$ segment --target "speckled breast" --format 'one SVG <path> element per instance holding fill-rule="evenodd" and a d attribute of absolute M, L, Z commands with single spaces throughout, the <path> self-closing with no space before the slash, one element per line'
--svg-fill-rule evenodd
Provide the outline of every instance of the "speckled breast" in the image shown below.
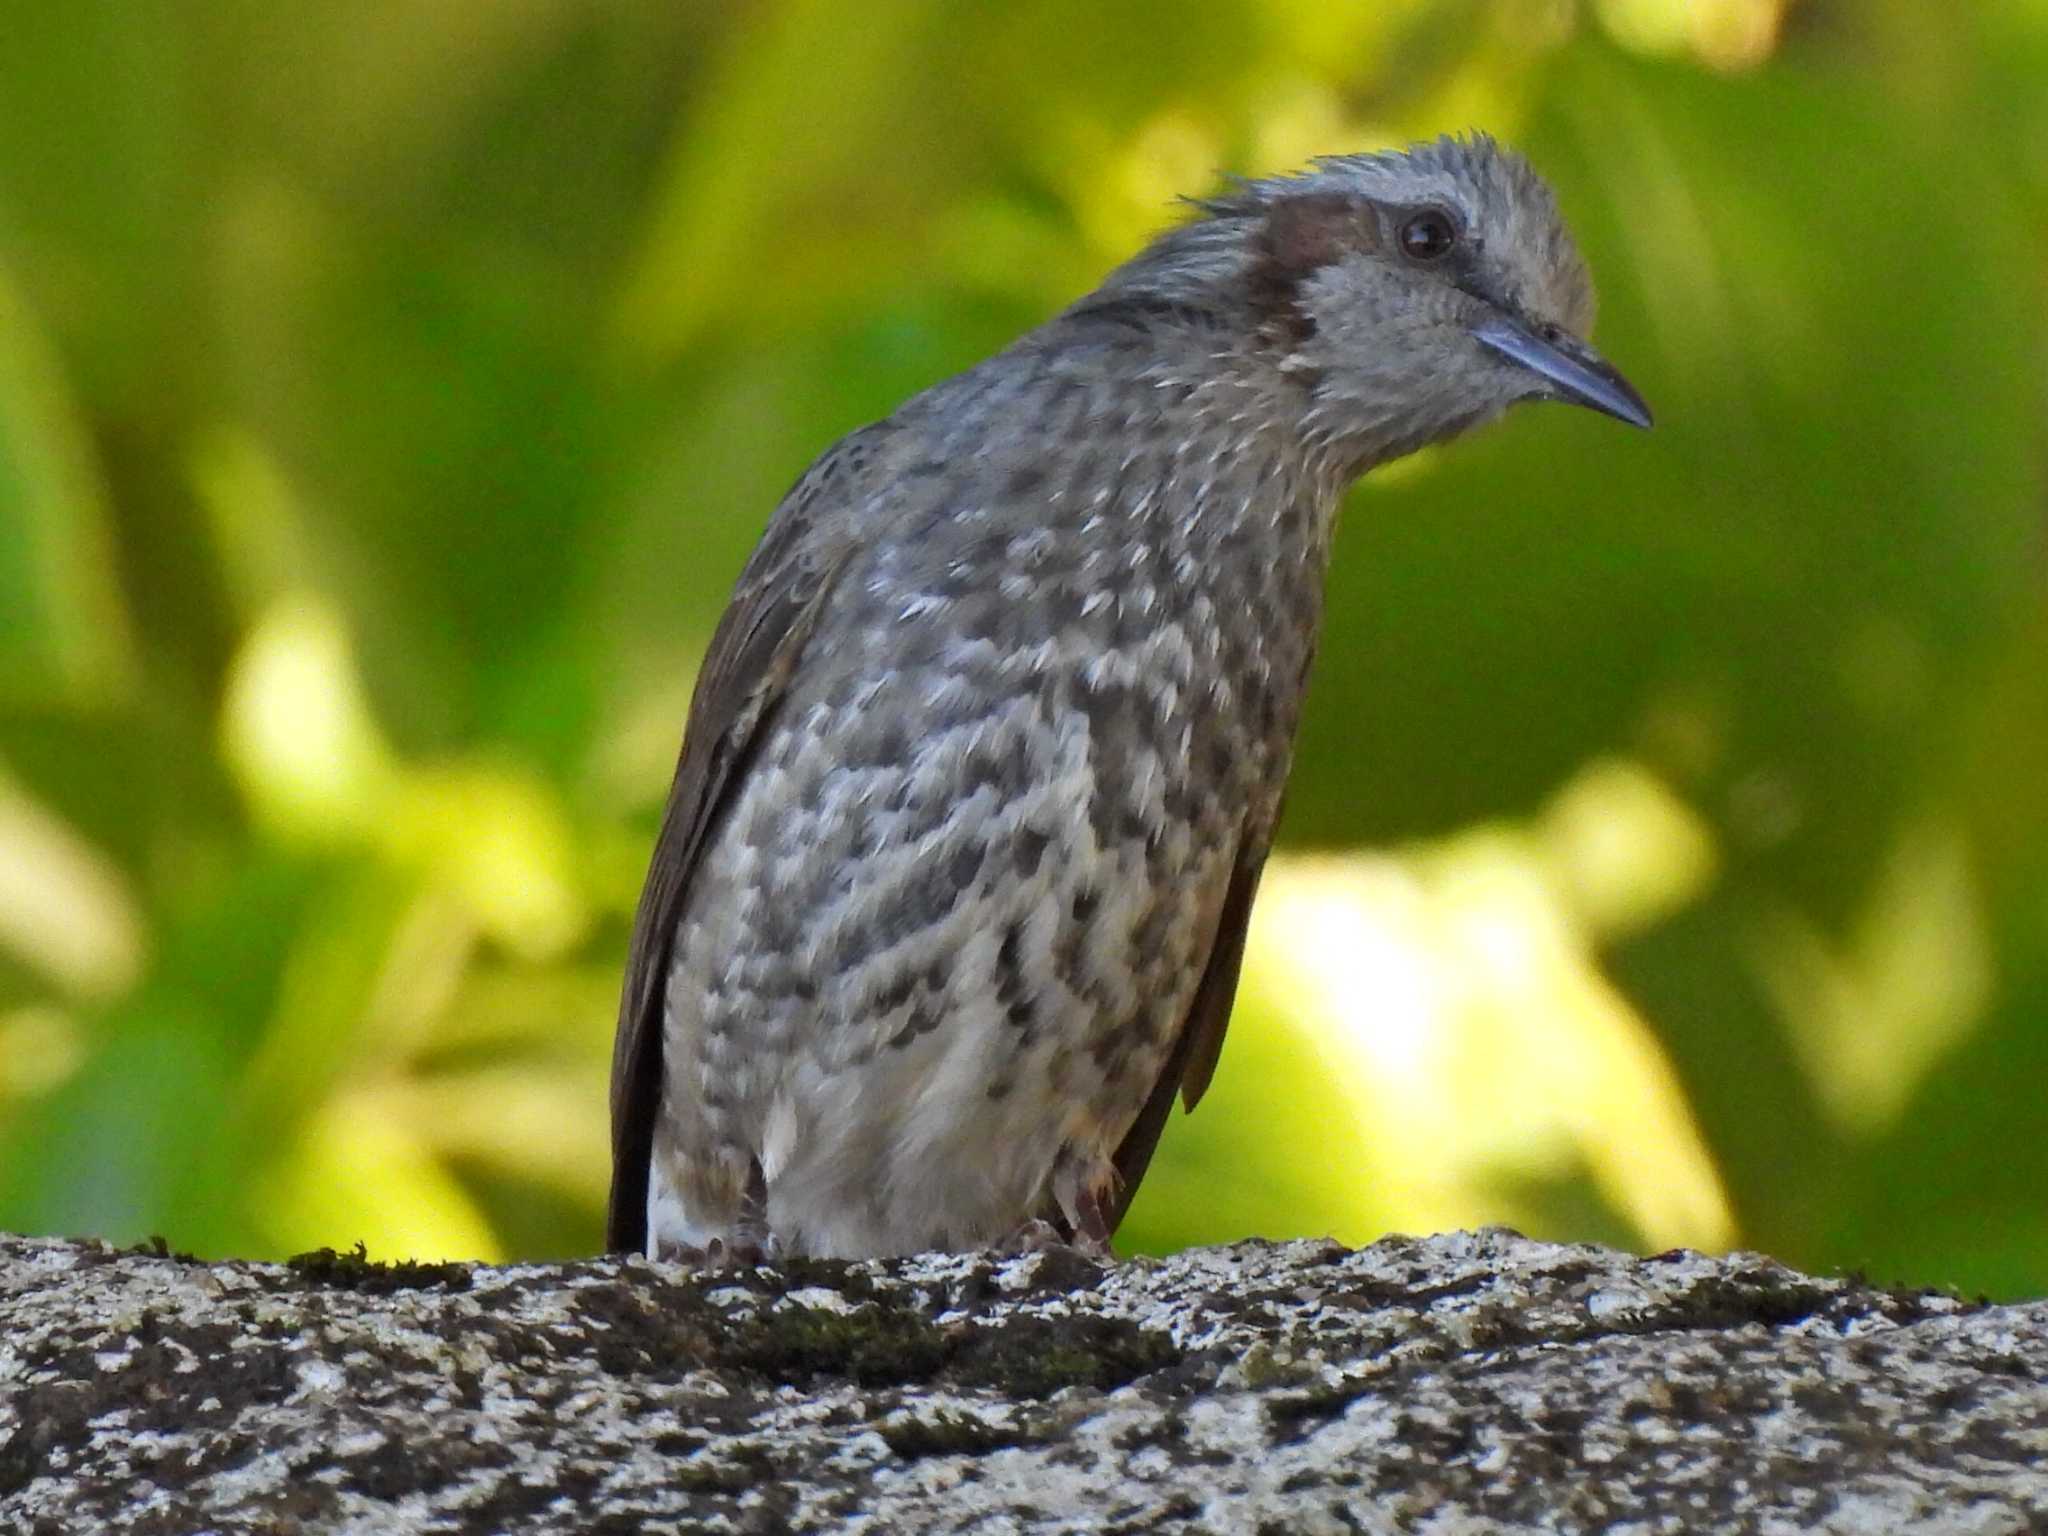
<path fill-rule="evenodd" d="M 1289 485 L 1246 472 L 1211 487 L 1212 506 L 1170 516 L 1174 464 L 1159 463 L 1152 479 L 1122 475 L 1113 494 L 1057 487 L 1058 519 L 1016 525 L 963 501 L 911 520 L 853 559 L 699 871 L 673 957 L 668 1095 L 688 1137 L 744 1146 L 767 1170 L 773 1225 L 820 1249 L 842 1246 L 819 1223 L 906 1246 L 990 1240 L 1041 1201 L 1053 1162 L 1065 1151 L 1106 1159 L 1151 1089 L 1200 977 L 1234 860 L 1247 842 L 1263 852 L 1279 802 L 1318 611 L 1327 516 Z"/>

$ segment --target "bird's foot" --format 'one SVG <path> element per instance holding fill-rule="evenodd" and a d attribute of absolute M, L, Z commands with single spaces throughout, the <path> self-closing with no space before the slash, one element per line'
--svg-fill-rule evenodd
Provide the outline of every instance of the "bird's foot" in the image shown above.
<path fill-rule="evenodd" d="M 712 1271 L 756 1268 L 774 1264 L 782 1254 L 782 1243 L 772 1234 L 761 1235 L 742 1233 L 729 1236 L 713 1237 L 703 1246 L 664 1241 L 659 1244 L 655 1256 L 660 1260 Z"/>
<path fill-rule="evenodd" d="M 1120 1180 L 1112 1162 L 1068 1147 L 1056 1165 L 1052 1188 L 1053 1205 L 1068 1246 L 1091 1259 L 1106 1261 L 1111 1258 L 1110 1240 L 1115 1223 L 1112 1216 Z"/>
<path fill-rule="evenodd" d="M 1083 1231 L 1070 1232 L 1060 1224 L 1045 1218 L 1032 1218 L 1020 1224 L 996 1244 L 992 1250 L 997 1256 L 1006 1258 L 1048 1253 L 1073 1253 L 1098 1263 L 1111 1262 L 1113 1257 L 1106 1233 L 1099 1236 Z"/>
<path fill-rule="evenodd" d="M 1070 1246 L 1067 1236 L 1057 1224 L 1044 1218 L 1032 1218 L 1025 1221 L 995 1244 L 993 1251 L 1001 1257 L 1017 1257 Z"/>

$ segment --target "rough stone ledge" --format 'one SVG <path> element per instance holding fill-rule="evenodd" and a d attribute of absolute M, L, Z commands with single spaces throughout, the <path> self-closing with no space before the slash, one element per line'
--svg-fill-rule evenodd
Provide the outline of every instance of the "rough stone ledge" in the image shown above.
<path fill-rule="evenodd" d="M 1634 1257 L 1486 1231 L 1346 1249 L 1328 1242 L 1245 1243 L 1102 1268 L 1065 1249 L 1012 1260 L 962 1254 L 856 1266 L 813 1262 L 713 1277 L 635 1260 L 511 1266 L 381 1266 L 333 1253 L 282 1264 L 212 1263 L 93 1244 L 0 1237 L 0 1532 L 70 1533 L 745 1532 L 1092 1532 L 1317 1533 L 1666 1532 L 2015 1533 L 2048 1530 L 2048 1303 L 1998 1307 L 1802 1275 L 1754 1255 Z"/>

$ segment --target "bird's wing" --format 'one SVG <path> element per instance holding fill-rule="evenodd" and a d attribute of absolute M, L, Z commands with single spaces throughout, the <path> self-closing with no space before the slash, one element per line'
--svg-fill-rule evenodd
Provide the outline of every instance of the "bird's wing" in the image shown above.
<path fill-rule="evenodd" d="M 1190 1112 L 1204 1095 L 1217 1065 L 1238 984 L 1250 914 L 1267 850 L 1262 839 L 1256 847 L 1239 848 L 1206 965 L 1173 1049 L 1149 1097 L 1114 1156 L 1119 1182 L 1106 1215 L 1110 1233 L 1119 1225 L 1147 1169 L 1177 1094 Z"/>
<path fill-rule="evenodd" d="M 652 1142 L 661 1099 L 664 993 L 670 953 L 694 870 L 721 808 L 741 778 L 764 725 L 786 692 L 801 652 L 854 544 L 844 531 L 846 510 L 867 461 L 873 427 L 844 440 L 821 458 L 781 503 L 741 577 L 699 671 L 682 748 L 632 932 L 614 1048 L 611 1085 L 613 1165 L 606 1240 L 610 1251 L 643 1250 Z"/>

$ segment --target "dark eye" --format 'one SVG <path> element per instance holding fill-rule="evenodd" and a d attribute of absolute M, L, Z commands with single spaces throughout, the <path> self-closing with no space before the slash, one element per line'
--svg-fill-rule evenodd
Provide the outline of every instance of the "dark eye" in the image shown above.
<path fill-rule="evenodd" d="M 1413 216 L 1402 225 L 1399 235 L 1402 250 L 1409 258 L 1420 261 L 1432 261 L 1445 255 L 1456 242 L 1456 232 L 1449 217 L 1439 210 L 1427 210 Z"/>

